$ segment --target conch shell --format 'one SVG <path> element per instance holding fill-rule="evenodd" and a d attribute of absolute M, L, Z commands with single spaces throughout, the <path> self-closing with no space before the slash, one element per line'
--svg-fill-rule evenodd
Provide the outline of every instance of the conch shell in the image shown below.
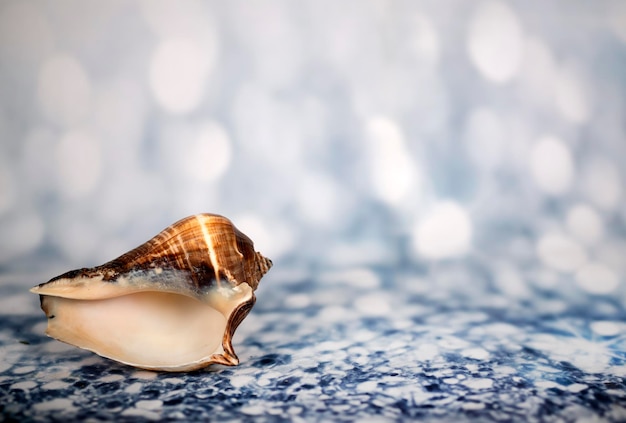
<path fill-rule="evenodd" d="M 232 338 L 237 327 L 247 315 L 255 303 L 254 292 L 261 278 L 272 267 L 272 262 L 254 250 L 253 242 L 236 228 L 228 218 L 212 214 L 198 214 L 178 221 L 144 244 L 113 260 L 100 266 L 70 271 L 31 289 L 32 293 L 40 294 L 41 306 L 48 319 L 47 334 L 56 339 L 94 352 L 100 355 L 139 368 L 169 371 L 190 371 L 212 364 L 236 365 L 240 362 L 232 347 Z"/>

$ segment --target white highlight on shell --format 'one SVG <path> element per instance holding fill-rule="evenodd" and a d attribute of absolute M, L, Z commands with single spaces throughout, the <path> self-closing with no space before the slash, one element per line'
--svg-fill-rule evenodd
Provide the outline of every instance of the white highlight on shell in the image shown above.
<path fill-rule="evenodd" d="M 573 123 L 580 124 L 584 123 L 589 120 L 590 112 L 590 108 L 587 91 L 586 87 L 581 77 L 573 70 L 567 67 L 560 70 L 555 81 L 555 98 L 556 108 L 565 119 Z"/>
<path fill-rule="evenodd" d="M 614 291 L 619 286 L 619 278 L 615 272 L 606 265 L 599 263 L 589 263 L 580 269 L 576 274 L 576 280 L 579 286 L 586 291 L 592 294 L 608 294 Z"/>
<path fill-rule="evenodd" d="M 577 204 L 568 211 L 566 219 L 567 228 L 570 233 L 578 239 L 587 244 L 593 244 L 601 240 L 604 234 L 604 223 L 600 215 L 591 207 L 585 204 Z"/>
<path fill-rule="evenodd" d="M 472 236 L 472 223 L 465 209 L 455 202 L 449 201 L 445 201 L 436 204 L 428 215 L 418 222 L 413 231 L 413 245 L 418 254 L 428 259 L 443 259 L 463 255 L 469 250 Z"/>
<path fill-rule="evenodd" d="M 537 253 L 541 260 L 548 266 L 556 270 L 564 272 L 569 272 L 574 271 L 584 264 L 587 260 L 587 256 L 585 251 L 579 243 L 567 236 L 554 233 L 544 235 L 538 240 L 536 248 Z"/>
<path fill-rule="evenodd" d="M 38 101 L 43 112 L 53 123 L 68 127 L 79 123 L 89 114 L 91 99 L 91 83 L 87 74 L 78 60 L 68 55 L 56 55 L 45 62 L 40 70 L 38 81 Z"/>
<path fill-rule="evenodd" d="M 532 149 L 530 159 L 530 170 L 534 180 L 540 189 L 549 194 L 558 195 L 567 192 L 570 188 L 575 172 L 573 159 L 570 150 L 563 141 L 551 136 L 544 136 L 538 140 Z"/>
<path fill-rule="evenodd" d="M 157 103 L 168 112 L 175 114 L 183 114 L 193 111 L 200 103 L 204 95 L 207 79 L 213 64 L 212 59 L 197 43 L 190 39 L 179 38 L 175 39 L 169 39 L 159 44 L 150 62 L 149 79 L 152 92 Z"/>
<path fill-rule="evenodd" d="M 584 194 L 597 206 L 603 210 L 611 211 L 618 206 L 622 192 L 621 174 L 615 164 L 607 158 L 603 157 L 594 157 L 584 165 L 582 181 L 582 186 Z"/>
<path fill-rule="evenodd" d="M 400 127 L 392 120 L 386 117 L 379 116 L 371 119 L 367 122 L 366 130 L 368 138 L 370 163 L 372 178 L 372 183 L 375 195 L 382 200 L 392 205 L 398 205 L 410 191 L 412 196 L 420 194 L 414 187 L 418 175 L 410 154 L 406 147 L 405 137 Z"/>
<path fill-rule="evenodd" d="M 183 166 L 181 170 L 193 179 L 202 182 L 212 182 L 218 180 L 226 171 L 229 167 L 231 161 L 232 153 L 231 142 L 228 134 L 224 128 L 216 122 L 212 122 L 207 123 L 200 128 L 197 134 L 191 141 L 183 151 Z"/>
<path fill-rule="evenodd" d="M 64 195 L 70 198 L 76 198 L 84 196 L 92 192 L 98 184 L 101 174 L 101 149 L 99 140 L 90 133 L 84 130 L 74 130 L 65 134 L 60 140 L 55 152 L 55 156 L 57 165 L 57 172 L 59 176 L 59 188 Z"/>
<path fill-rule="evenodd" d="M 523 49 L 523 35 L 521 26 L 515 12 L 506 4 L 499 1 L 489 0 L 481 3 L 471 18 L 468 37 L 468 52 L 472 62 L 484 77 L 495 83 L 504 83 L 516 76 L 521 62 Z"/>
<path fill-rule="evenodd" d="M 620 334 L 624 328 L 624 324 L 622 322 L 612 321 L 597 321 L 590 324 L 590 328 L 591 328 L 593 332 L 602 336 L 614 336 Z"/>

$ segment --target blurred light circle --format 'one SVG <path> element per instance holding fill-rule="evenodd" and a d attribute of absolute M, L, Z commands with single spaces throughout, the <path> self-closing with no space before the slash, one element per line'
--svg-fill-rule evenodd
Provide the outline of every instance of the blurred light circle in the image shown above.
<path fill-rule="evenodd" d="M 378 292 L 376 293 L 363 295 L 354 299 L 354 307 L 361 315 L 372 316 L 388 316 L 392 311 L 392 302 L 390 296 L 384 293 Z"/>
<path fill-rule="evenodd" d="M 552 53 L 549 48 L 542 40 L 530 36 L 525 43 L 524 58 L 523 66 L 520 75 L 523 84 L 524 96 L 530 98 L 540 104 L 552 107 L 554 105 L 555 91 L 555 85 L 558 71 Z"/>
<path fill-rule="evenodd" d="M 126 158 L 135 159 L 145 123 L 146 96 L 141 83 L 130 78 L 120 78 L 113 81 L 98 84 L 94 89 L 93 102 L 93 118 L 94 126 L 106 141 L 104 148 L 114 154 L 115 151 L 124 150 Z"/>
<path fill-rule="evenodd" d="M 406 149 L 404 135 L 398 125 L 390 119 L 385 117 L 377 117 L 368 121 L 366 129 L 369 142 L 369 158 L 373 188 L 376 196 L 387 203 L 397 206 L 410 191 L 412 195 L 418 194 L 414 188 L 417 178 L 417 174 L 414 163 L 408 150 Z"/>
<path fill-rule="evenodd" d="M 52 239 L 55 245 L 59 247 L 63 254 L 67 258 L 73 263 L 84 263 L 93 262 L 95 251 L 103 240 L 102 234 L 99 230 L 99 226 L 92 221 L 77 216 L 73 214 L 64 214 L 53 223 L 53 229 L 54 235 Z"/>
<path fill-rule="evenodd" d="M 413 231 L 413 245 L 417 253 L 427 259 L 443 259 L 463 255 L 469 250 L 472 236 L 472 223 L 465 209 L 454 202 L 450 201 L 445 201 L 435 205 L 430 213 L 424 218 L 419 221 Z"/>
<path fill-rule="evenodd" d="M 612 336 L 619 335 L 622 331 L 625 326 L 623 322 L 613 321 L 597 321 L 590 324 L 592 331 L 602 336 Z"/>
<path fill-rule="evenodd" d="M 572 70 L 568 68 L 564 68 L 558 72 L 557 78 L 555 80 L 555 100 L 557 109 L 565 119 L 573 123 L 581 124 L 588 121 L 590 113 L 590 107 L 588 103 L 588 97 L 586 93 L 586 88 L 583 84 L 583 80 Z"/>
<path fill-rule="evenodd" d="M 38 100 L 44 114 L 54 123 L 67 127 L 80 123 L 89 114 L 91 95 L 91 83 L 86 72 L 79 61 L 69 55 L 56 55 L 46 61 L 40 69 L 38 81 Z"/>
<path fill-rule="evenodd" d="M 569 149 L 565 143 L 554 137 L 550 136 L 546 136 L 538 140 L 532 149 L 530 159 L 530 170 L 533 178 L 541 190 L 547 193 L 556 195 L 565 193 L 569 190 L 574 176 L 574 165 L 572 156 Z"/>
<path fill-rule="evenodd" d="M 339 218 L 336 214 L 337 209 L 342 206 L 343 200 L 338 194 L 337 182 L 325 173 L 307 172 L 298 183 L 297 198 L 298 209 L 303 217 L 311 223 L 328 226 L 339 222 Z"/>
<path fill-rule="evenodd" d="M 600 240 L 604 233 L 604 226 L 601 216 L 592 208 L 585 204 L 579 204 L 569 209 L 566 220 L 567 227 L 570 233 L 580 240 L 588 244 L 592 244 Z"/>
<path fill-rule="evenodd" d="M 590 294 L 608 294 L 614 291 L 619 286 L 619 278 L 614 271 L 603 264 L 599 263 L 589 263 L 580 269 L 576 274 L 576 279 L 579 286 Z"/>
<path fill-rule="evenodd" d="M 187 113 L 195 109 L 203 98 L 207 81 L 212 65 L 212 52 L 203 51 L 193 40 L 182 39 L 169 39 L 159 44 L 153 55 L 150 64 L 149 79 L 152 92 L 158 104 L 167 111 L 174 114 L 182 114 Z"/>
<path fill-rule="evenodd" d="M 23 179 L 24 188 L 28 189 L 32 194 L 47 193 L 54 190 L 56 186 L 57 165 L 53 159 L 58 138 L 57 134 L 49 128 L 43 127 L 37 127 L 31 129 L 22 141 L 21 150 L 21 172 Z"/>
<path fill-rule="evenodd" d="M 273 260 L 277 260 L 292 249 L 295 241 L 294 236 L 294 232 L 286 222 L 264 219 L 255 214 L 248 213 L 233 217 L 233 222 L 239 230 L 254 240 L 255 249 L 259 251 L 265 256 Z"/>
<path fill-rule="evenodd" d="M 418 14 L 413 17 L 412 22 L 412 33 L 409 42 L 412 49 L 419 59 L 421 59 L 426 63 L 435 65 L 439 58 L 439 49 L 440 51 L 438 35 L 430 19 L 424 15 Z"/>
<path fill-rule="evenodd" d="M 517 73 L 521 62 L 523 47 L 523 36 L 521 27 L 516 15 L 508 5 L 499 1 L 490 0 L 481 2 L 470 21 L 468 39 L 468 51 L 472 62 L 484 77 L 495 83 L 503 83 L 512 79 Z"/>
<path fill-rule="evenodd" d="M 582 188 L 585 195 L 598 207 L 604 210 L 613 210 L 618 206 L 622 193 L 621 175 L 619 170 L 612 161 L 604 157 L 593 157 L 585 162 L 583 167 Z"/>
<path fill-rule="evenodd" d="M 498 116 L 490 109 L 486 108 L 479 108 L 473 110 L 469 117 L 465 127 L 464 140 L 469 153 L 474 162 L 484 167 L 490 168 L 499 164 L 502 157 L 502 147 L 504 139 L 504 132 L 502 123 Z"/>
<path fill-rule="evenodd" d="M 45 232 L 45 228 L 44 223 L 39 215 L 32 211 L 22 211 L 19 215 L 15 215 L 2 221 L 0 225 L 0 255 L 0 261 L 7 262 L 12 259 L 26 254 L 31 252 L 35 249 L 42 243 Z"/>
<path fill-rule="evenodd" d="M 209 40 L 215 38 L 215 29 L 210 14 L 210 8 L 209 3 L 199 0 L 174 1 L 172 0 L 141 0 L 139 3 L 142 16 L 153 31 L 163 38 L 178 37 L 184 36 L 199 39 Z"/>
<path fill-rule="evenodd" d="M 558 234 L 545 234 L 538 240 L 536 248 L 539 258 L 548 266 L 556 270 L 564 272 L 571 272 L 576 270 L 586 262 L 587 258 L 586 252 L 579 243 L 567 236 Z"/>
<path fill-rule="evenodd" d="M 215 122 L 209 122 L 201 127 L 196 136 L 185 146 L 184 153 L 182 169 L 190 178 L 203 182 L 210 182 L 218 180 L 226 171 L 230 165 L 232 153 L 231 143 L 228 134 L 222 126 Z"/>
<path fill-rule="evenodd" d="M 81 130 L 74 130 L 65 134 L 60 140 L 55 151 L 57 170 L 59 177 L 59 191 L 69 198 L 76 198 L 84 196 L 92 192 L 98 183 L 101 175 L 101 149 L 99 141 L 87 131 Z"/>
<path fill-rule="evenodd" d="M 495 276 L 494 281 L 496 285 L 502 293 L 510 297 L 527 298 L 531 295 L 528 285 L 523 276 L 512 264 L 505 262 L 496 266 L 494 274 Z"/>
<path fill-rule="evenodd" d="M 626 240 L 624 240 L 619 237 L 608 238 L 608 237 L 604 242 L 598 244 L 594 250 L 594 253 L 598 260 L 619 272 L 621 274 L 626 275 L 626 260 L 623 259 L 626 257 Z"/>

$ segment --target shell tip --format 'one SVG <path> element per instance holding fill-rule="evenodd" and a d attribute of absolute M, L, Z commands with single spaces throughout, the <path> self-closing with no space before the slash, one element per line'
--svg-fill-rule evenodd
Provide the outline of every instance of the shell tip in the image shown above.
<path fill-rule="evenodd" d="M 256 261 L 260 272 L 260 276 L 262 276 L 266 274 L 270 269 L 273 265 L 273 263 L 270 259 L 265 257 L 261 254 L 258 252 L 255 253 L 256 257 Z"/>

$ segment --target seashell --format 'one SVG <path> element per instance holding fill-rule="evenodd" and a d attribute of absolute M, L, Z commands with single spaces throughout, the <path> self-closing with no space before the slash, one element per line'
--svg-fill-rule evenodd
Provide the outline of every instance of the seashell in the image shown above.
<path fill-rule="evenodd" d="M 253 242 L 236 228 L 228 218 L 212 214 L 197 214 L 176 222 L 142 245 L 101 266 L 70 271 L 35 287 L 30 291 L 40 295 L 41 307 L 48 319 L 46 335 L 123 363 L 145 369 L 171 371 L 191 371 L 211 364 L 236 365 L 240 362 L 232 347 L 232 338 L 237 327 L 248 314 L 255 303 L 255 291 L 261 278 L 272 267 L 272 262 L 254 250 Z"/>

